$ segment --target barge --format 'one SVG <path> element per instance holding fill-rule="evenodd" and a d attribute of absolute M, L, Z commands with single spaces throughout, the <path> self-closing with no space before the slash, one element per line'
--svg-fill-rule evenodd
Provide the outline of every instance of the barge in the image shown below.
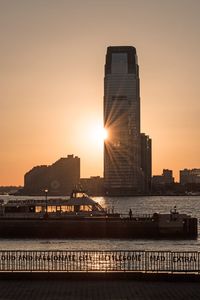
<path fill-rule="evenodd" d="M 51 238 L 55 239 L 70 238 L 122 238 L 126 239 L 133 238 L 149 238 L 158 239 L 162 238 L 175 239 L 196 239 L 198 235 L 197 219 L 185 214 L 177 212 L 176 208 L 171 211 L 167 214 L 155 213 L 151 215 L 135 216 L 131 213 L 125 217 L 118 213 L 109 213 L 99 204 L 82 192 L 73 191 L 70 199 L 66 200 L 61 198 L 57 198 L 38 200 L 11 200 L 6 203 L 0 201 L 0 237 L 7 238 Z"/>

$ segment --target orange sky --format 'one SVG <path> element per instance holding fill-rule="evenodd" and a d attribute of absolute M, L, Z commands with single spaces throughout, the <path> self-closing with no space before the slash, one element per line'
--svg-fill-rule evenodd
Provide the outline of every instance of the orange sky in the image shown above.
<path fill-rule="evenodd" d="M 0 67 L 0 185 L 23 185 L 23 174 L 36 165 L 52 163 L 58 159 L 72 153 L 81 157 L 81 177 L 103 174 L 103 157 L 102 144 L 97 138 L 103 117 L 103 83 L 106 48 L 111 45 L 134 45 L 137 49 L 140 69 L 141 91 L 141 131 L 150 135 L 153 141 L 153 174 L 160 174 L 163 168 L 172 169 L 177 179 L 179 170 L 183 168 L 200 168 L 200 93 L 199 76 L 200 62 L 199 58 L 200 48 L 200 0 L 123 0 L 76 0 L 72 1 L 64 0 L 17 0 L 1 0 L 0 5 L 0 34 L 1 44 Z"/>

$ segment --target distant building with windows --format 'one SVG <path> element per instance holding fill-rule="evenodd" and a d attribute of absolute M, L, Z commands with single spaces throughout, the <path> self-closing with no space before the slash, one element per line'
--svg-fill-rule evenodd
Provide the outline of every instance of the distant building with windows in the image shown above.
<path fill-rule="evenodd" d="M 52 195 L 69 195 L 72 191 L 74 187 L 80 183 L 80 158 L 69 154 L 66 158 L 61 158 L 51 165 L 47 166 L 47 165 L 36 166 L 25 174 L 24 179 L 24 185 L 23 194 L 30 195 L 40 195 L 44 194 L 44 190 L 48 188 L 48 193 Z"/>
<path fill-rule="evenodd" d="M 164 169 L 163 170 L 163 171 L 162 175 L 154 175 L 152 178 L 152 184 L 153 186 L 158 185 L 166 185 L 173 184 L 174 182 L 173 172 L 172 170 Z"/>
<path fill-rule="evenodd" d="M 200 169 L 196 168 L 194 169 L 188 169 L 180 170 L 180 183 L 181 185 L 190 184 L 200 184 Z"/>

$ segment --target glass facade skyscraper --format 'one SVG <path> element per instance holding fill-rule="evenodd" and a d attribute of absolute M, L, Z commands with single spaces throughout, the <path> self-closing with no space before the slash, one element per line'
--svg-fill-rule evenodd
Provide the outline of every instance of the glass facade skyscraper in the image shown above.
<path fill-rule="evenodd" d="M 140 93 L 139 70 L 137 59 L 136 49 L 131 46 L 113 46 L 107 48 L 104 84 L 104 126 L 108 131 L 108 137 L 105 141 L 104 148 L 104 175 L 106 192 L 111 195 L 124 194 L 124 195 L 141 193 L 144 187 L 143 178 L 143 173 L 141 167 L 140 111 Z"/>

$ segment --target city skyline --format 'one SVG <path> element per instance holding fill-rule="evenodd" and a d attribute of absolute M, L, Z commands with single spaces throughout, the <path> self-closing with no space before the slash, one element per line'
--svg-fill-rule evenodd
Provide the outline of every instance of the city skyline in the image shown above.
<path fill-rule="evenodd" d="M 177 181 L 179 170 L 186 168 L 199 168 L 200 164 L 199 150 L 200 146 L 199 132 L 200 122 L 198 116 L 200 109 L 200 91 L 198 79 L 200 40 L 200 24 L 199 15 L 200 3 L 196 1 L 152 1 L 98 1 L 94 3 L 88 0 L 71 3 L 67 1 L 58 1 L 54 3 L 50 1 L 21 1 L 2 1 L 0 5 L 2 48 L 0 60 L 1 67 L 0 74 L 1 81 L 0 104 L 0 127 L 1 152 L 0 159 L 0 185 L 22 185 L 25 172 L 36 165 L 49 164 L 57 158 L 73 153 L 81 158 L 81 178 L 96 175 L 103 176 L 103 140 L 98 139 L 98 135 L 103 124 L 103 84 L 105 51 L 108 46 L 123 45 L 131 45 L 136 46 L 140 64 L 141 102 L 141 132 L 146 132 L 152 138 L 153 174 L 160 174 L 163 168 L 172 169 Z"/>

